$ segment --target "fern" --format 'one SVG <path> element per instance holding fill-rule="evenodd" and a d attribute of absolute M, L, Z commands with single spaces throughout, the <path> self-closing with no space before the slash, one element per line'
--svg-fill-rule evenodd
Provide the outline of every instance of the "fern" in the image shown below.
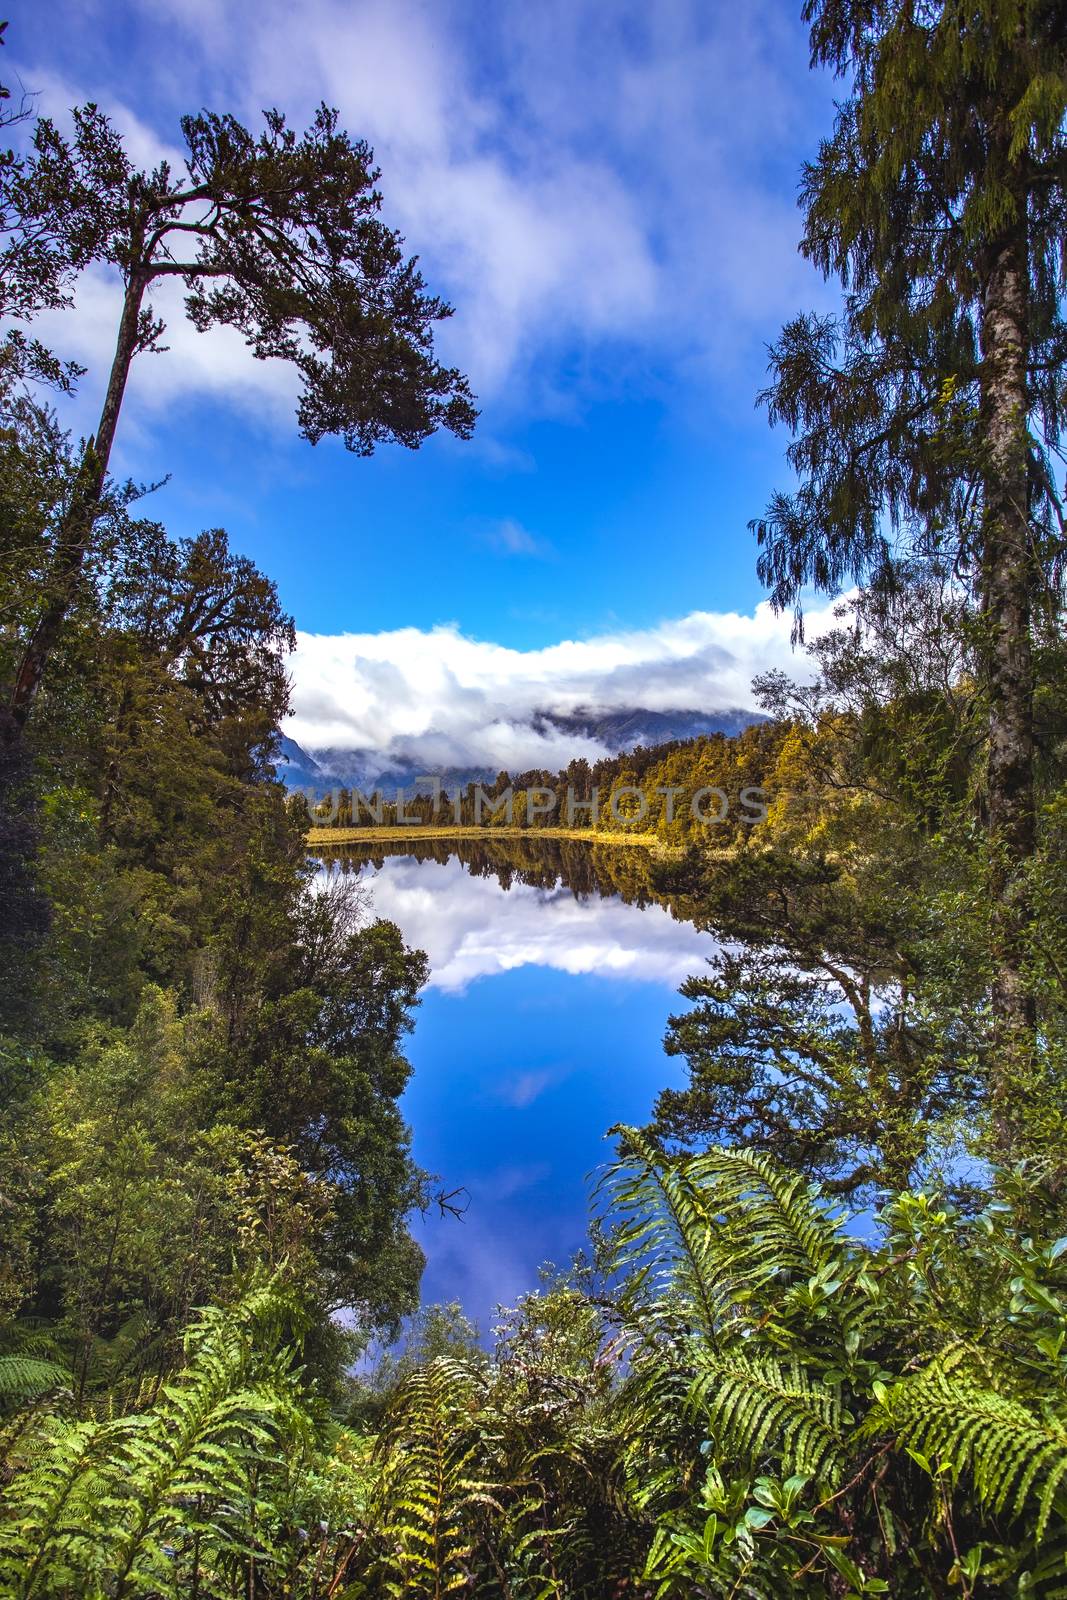
<path fill-rule="evenodd" d="M 835 1267 L 844 1265 L 840 1220 L 834 1218 L 826 1201 L 804 1180 L 782 1171 L 769 1158 L 747 1150 L 714 1149 L 698 1157 L 669 1156 L 636 1129 L 618 1128 L 624 1154 L 600 1180 L 596 1197 L 613 1227 L 614 1265 L 626 1280 L 627 1298 L 680 1304 L 690 1324 L 695 1320 L 705 1336 L 713 1336 L 726 1321 L 733 1322 L 773 1284 L 777 1291 L 797 1281 L 832 1280 Z"/>
<path fill-rule="evenodd" d="M 985 1517 L 1011 1518 L 1020 1527 L 1015 1545 L 974 1545 L 972 1571 L 1027 1574 L 1036 1594 L 1067 1594 L 1053 1550 L 1063 1546 L 1067 1447 L 1059 1370 L 1061 1302 L 1049 1278 L 1062 1251 L 1003 1234 L 995 1216 L 976 1232 L 984 1252 L 972 1260 L 948 1218 L 919 1196 L 887 1208 L 885 1246 L 848 1240 L 826 1200 L 806 1182 L 752 1151 L 715 1149 L 696 1157 L 667 1155 L 643 1136 L 622 1129 L 623 1154 L 598 1188 L 613 1245 L 617 1309 L 630 1350 L 629 1374 L 620 1394 L 628 1488 L 634 1508 L 657 1518 L 644 1575 L 663 1593 L 690 1593 L 698 1582 L 709 1593 L 796 1594 L 789 1571 L 802 1569 L 818 1587 L 832 1568 L 855 1586 L 874 1589 L 834 1525 L 839 1514 L 857 1517 L 840 1484 L 862 1485 L 894 1436 L 893 1472 L 933 1548 L 957 1518 L 979 1530 Z M 772 1470 L 806 1485 L 809 1505 L 790 1506 L 798 1530 L 783 1541 L 778 1503 L 758 1500 L 759 1474 Z M 1007 1340 L 981 1350 L 952 1335 L 955 1286 Z M 708 1473 L 734 1484 L 733 1500 L 702 1491 L 686 1421 L 700 1424 Z M 886 1507 L 876 1517 L 877 1539 L 891 1560 L 894 1519 Z M 914 1365 L 917 1349 L 928 1358 L 924 1370 L 893 1381 L 883 1362 L 898 1360 L 897 1374 Z M 916 1498 L 913 1458 L 929 1467 L 934 1482 Z M 807 1546 L 810 1557 L 791 1568 L 782 1553 Z"/>
<path fill-rule="evenodd" d="M 873 1409 L 867 1428 L 892 1427 L 900 1443 L 919 1453 L 933 1473 L 968 1474 L 980 1499 L 995 1513 L 1007 1512 L 1017 1518 L 1032 1504 L 1036 1514 L 1035 1531 L 1038 1541 L 1044 1536 L 1057 1497 L 1067 1477 L 1067 1424 L 1055 1417 L 1042 1418 L 1021 1401 L 978 1385 L 966 1372 L 947 1372 L 939 1362 L 887 1388 L 879 1386 L 880 1403 Z"/>
<path fill-rule="evenodd" d="M 71 1373 L 57 1362 L 26 1354 L 0 1355 L 0 1408 L 6 1408 L 36 1399 L 50 1391 L 68 1388 L 71 1382 Z"/>
<path fill-rule="evenodd" d="M 607 1170 L 597 1186 L 596 1197 L 611 1222 L 615 1269 L 625 1275 L 628 1300 L 640 1296 L 651 1297 L 665 1313 L 672 1299 L 689 1317 L 695 1317 L 709 1335 L 718 1325 L 728 1306 L 714 1249 L 714 1220 L 708 1213 L 700 1187 L 693 1181 L 688 1162 L 666 1156 L 648 1137 L 634 1128 L 621 1127 L 611 1130 L 619 1134 L 626 1156 Z"/>
<path fill-rule="evenodd" d="M 669 1358 L 692 1374 L 702 1350 L 736 1348 L 739 1337 L 756 1334 L 758 1348 L 803 1370 L 810 1395 L 831 1397 L 846 1374 L 853 1371 L 878 1324 L 881 1310 L 877 1285 L 866 1271 L 867 1253 L 842 1236 L 841 1222 L 813 1187 L 751 1151 L 713 1149 L 698 1157 L 668 1156 L 641 1134 L 621 1129 L 625 1154 L 600 1183 L 600 1203 L 622 1209 L 623 1225 L 614 1231 L 612 1264 L 620 1280 L 618 1306 L 632 1348 L 635 1374 L 646 1386 L 655 1367 Z M 642 1343 L 653 1353 L 651 1367 L 636 1357 Z M 640 1402 L 647 1412 L 651 1396 Z"/>
<path fill-rule="evenodd" d="M 9 1487 L 0 1526 L 0 1580 L 15 1600 L 74 1594 L 119 1600 L 138 1592 L 176 1597 L 187 1578 L 208 1594 L 207 1574 L 273 1558 L 269 1506 L 257 1489 L 257 1479 L 269 1479 L 279 1446 L 298 1416 L 288 1356 L 263 1356 L 254 1342 L 284 1309 L 276 1284 L 258 1284 L 235 1310 L 204 1312 L 187 1337 L 187 1364 L 146 1412 L 102 1422 L 67 1422 L 55 1417 L 44 1419 L 33 1453 Z"/>
<path fill-rule="evenodd" d="M 840 1479 L 845 1457 L 841 1408 L 837 1394 L 827 1385 L 813 1381 L 796 1360 L 783 1361 L 776 1356 L 736 1347 L 722 1353 L 713 1348 L 700 1353 L 698 1374 L 691 1386 L 689 1404 L 705 1415 L 721 1446 L 754 1463 L 773 1454 L 786 1475 L 801 1474 L 835 1483 Z"/>
<path fill-rule="evenodd" d="M 840 1246 L 840 1221 L 833 1217 L 830 1207 L 814 1183 L 785 1170 L 761 1153 L 741 1148 L 715 1148 L 691 1161 L 691 1178 L 709 1197 L 734 1241 L 743 1245 L 753 1267 L 757 1261 L 779 1273 L 803 1277 L 816 1274 L 832 1261 Z"/>
<path fill-rule="evenodd" d="M 472 1513 L 478 1505 L 500 1510 L 490 1486 L 480 1474 L 481 1440 L 471 1421 L 482 1380 L 477 1370 L 467 1363 L 441 1357 L 414 1373 L 402 1386 L 392 1405 L 386 1436 L 382 1490 L 387 1510 L 383 1528 L 383 1576 L 387 1593 L 439 1597 L 468 1587 L 474 1547 L 471 1535 Z"/>
<path fill-rule="evenodd" d="M 439 1359 L 415 1370 L 394 1392 L 376 1441 L 321 1427 L 303 1399 L 292 1352 L 278 1346 L 285 1305 L 276 1282 L 262 1280 L 236 1308 L 203 1312 L 187 1337 L 184 1366 L 153 1394 L 139 1394 L 117 1361 L 107 1417 L 74 1421 L 56 1411 L 42 1388 L 16 1418 L 10 1483 L 0 1511 L 0 1592 L 14 1600 L 324 1599 L 327 1594 L 439 1600 L 462 1593 L 478 1600 L 599 1600 L 604 1594 L 802 1600 L 849 1596 L 1026 1593 L 1038 1600 L 1067 1600 L 1067 1380 L 1063 1336 L 1067 1247 L 1019 1236 L 1003 1211 L 963 1222 L 925 1196 L 900 1196 L 877 1221 L 882 1237 L 850 1241 L 825 1198 L 760 1155 L 734 1150 L 672 1156 L 624 1129 L 622 1157 L 600 1183 L 611 1293 L 592 1298 L 567 1280 L 508 1315 L 495 1358 Z M 26 1395 L 52 1371 L 8 1365 L 8 1383 Z"/>

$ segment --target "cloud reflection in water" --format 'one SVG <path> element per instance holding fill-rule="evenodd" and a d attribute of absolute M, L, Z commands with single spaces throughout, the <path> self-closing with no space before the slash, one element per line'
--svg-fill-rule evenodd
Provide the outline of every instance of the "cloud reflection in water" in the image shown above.
<path fill-rule="evenodd" d="M 375 914 L 398 924 L 407 942 L 427 952 L 431 968 L 430 985 L 451 994 L 463 993 L 473 981 L 526 966 L 545 967 L 573 975 L 592 975 L 661 984 L 674 989 L 710 954 L 711 940 L 655 902 L 642 908 L 615 898 L 577 898 L 563 884 L 548 890 L 515 880 L 506 891 L 495 878 L 474 877 L 456 856 L 443 863 L 404 856 L 386 858 L 380 869 L 364 868 Z"/>
<path fill-rule="evenodd" d="M 496 857 L 482 851 L 473 872 L 461 861 L 394 856 L 359 869 L 375 915 L 395 920 L 408 943 L 426 951 L 433 971 L 406 1050 L 416 1069 L 403 1106 L 414 1133 L 414 1157 L 449 1189 L 463 1185 L 471 1197 L 464 1221 L 431 1215 L 414 1223 L 415 1235 L 428 1255 L 422 1295 L 426 1302 L 459 1299 L 487 1334 L 494 1307 L 535 1286 L 542 1262 L 565 1265 L 587 1237 L 589 1174 L 612 1155 L 605 1133 L 617 1121 L 644 1123 L 660 1088 L 681 1082 L 680 1066 L 661 1051 L 666 1017 L 683 1006 L 675 991 L 686 975 L 700 970 L 714 942 L 655 902 L 633 903 L 589 888 L 595 879 L 610 888 L 611 872 L 580 873 L 581 899 L 554 875 L 552 852 L 530 853 L 519 867 L 500 851 L 502 884 L 494 874 Z"/>

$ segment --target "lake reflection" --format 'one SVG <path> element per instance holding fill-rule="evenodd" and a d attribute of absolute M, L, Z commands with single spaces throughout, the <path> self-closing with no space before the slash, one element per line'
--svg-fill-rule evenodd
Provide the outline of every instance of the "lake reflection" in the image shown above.
<path fill-rule="evenodd" d="M 534 1286 L 542 1262 L 565 1263 L 585 1239 L 589 1172 L 612 1154 L 604 1133 L 614 1122 L 645 1122 L 657 1091 L 681 1080 L 679 1065 L 662 1053 L 666 1015 L 682 1006 L 676 987 L 712 953 L 712 941 L 655 899 L 648 884 L 647 856 L 640 850 L 552 841 L 460 842 L 454 850 L 435 840 L 380 855 L 348 850 L 325 865 L 357 874 L 370 895 L 374 914 L 396 922 L 408 943 L 427 951 L 432 973 L 407 1051 L 416 1069 L 403 1106 L 414 1133 L 414 1156 L 450 1189 L 464 1185 L 471 1199 L 464 1221 L 431 1217 L 414 1225 L 429 1260 L 422 1290 L 426 1300 L 459 1299 L 486 1332 L 493 1307 Z"/>
<path fill-rule="evenodd" d="M 709 941 L 653 897 L 647 881 L 647 858 L 644 851 L 547 841 L 543 850 L 519 840 L 494 846 L 469 845 L 453 853 L 436 841 L 382 857 L 350 852 L 344 865 L 370 887 L 375 915 L 395 921 L 409 942 L 428 953 L 432 986 L 450 993 L 463 992 L 472 981 L 533 965 L 577 976 L 590 974 L 677 987 L 708 953 Z"/>

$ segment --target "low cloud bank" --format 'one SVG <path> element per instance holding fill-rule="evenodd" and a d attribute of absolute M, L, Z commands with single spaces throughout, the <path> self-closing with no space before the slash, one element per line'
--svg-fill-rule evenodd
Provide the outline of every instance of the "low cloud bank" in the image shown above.
<path fill-rule="evenodd" d="M 293 713 L 283 730 L 308 751 L 365 751 L 369 771 L 414 764 L 427 768 L 559 769 L 576 756 L 598 759 L 608 747 L 591 733 L 554 727 L 543 716 L 630 709 L 707 712 L 756 709 L 751 687 L 754 675 L 778 667 L 798 678 L 810 676 L 808 658 L 790 646 L 791 617 L 774 613 L 765 601 L 751 614 L 698 612 L 645 629 L 615 632 L 524 651 L 465 636 L 453 623 L 426 631 L 411 627 L 374 634 L 300 634 L 292 661 Z M 832 605 L 806 614 L 806 633 L 812 639 L 834 623 Z"/>

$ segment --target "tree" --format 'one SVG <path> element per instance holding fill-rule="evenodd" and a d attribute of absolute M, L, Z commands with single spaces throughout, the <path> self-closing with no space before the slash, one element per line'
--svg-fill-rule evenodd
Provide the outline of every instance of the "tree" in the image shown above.
<path fill-rule="evenodd" d="M 0 753 L 0 898 L 5 908 L 0 937 L 0 960 L 6 975 L 0 1005 L 0 1032 L 14 1031 L 33 1011 L 33 1003 L 37 996 L 35 958 L 50 921 L 48 902 L 42 890 L 34 858 L 41 840 L 32 802 L 32 764 L 22 749 Z M 0 1083 L 7 1076 L 0 1071 Z"/>
<path fill-rule="evenodd" d="M 240 330 L 257 359 L 285 359 L 301 373 L 298 430 L 312 444 L 332 433 L 361 456 L 388 439 L 414 449 L 441 425 L 467 438 L 476 416 L 467 381 L 433 357 L 432 330 L 452 309 L 428 293 L 415 261 L 404 257 L 401 237 L 378 217 L 381 202 L 371 150 L 338 127 L 337 113 L 322 105 L 309 129 L 298 138 L 278 111 L 269 111 L 257 138 L 232 117 L 204 113 L 183 118 L 186 174 L 175 175 L 166 161 L 150 171 L 135 168 L 108 118 L 93 104 L 76 108 L 69 141 L 48 118 L 37 121 L 30 155 L 0 165 L 0 308 L 15 319 L 30 320 L 42 308 L 72 306 L 78 274 L 95 263 L 117 269 L 125 285 L 114 356 L 96 432 L 81 455 L 53 536 L 50 565 L 7 699 L 4 738 L 13 743 L 25 724 L 76 591 L 100 506 L 131 364 L 140 353 L 160 350 L 164 325 L 148 303 L 152 286 L 176 277 L 187 287 L 186 312 L 199 332 L 223 325 Z"/>
<path fill-rule="evenodd" d="M 776 494 L 756 528 L 762 549 L 758 568 L 777 606 L 796 604 L 806 583 L 826 590 L 891 571 L 897 538 L 924 553 L 947 551 L 980 600 L 988 728 L 987 789 L 997 927 L 992 1002 L 1002 1048 L 999 1090 L 1007 1130 L 1006 1093 L 1032 1020 L 1021 955 L 1025 863 L 1035 844 L 1032 630 L 1056 615 L 1064 526 L 1053 470 L 1063 424 L 1063 236 L 1067 213 L 1067 36 L 1060 6 L 1040 0 L 806 0 L 814 61 L 851 78 L 833 133 L 803 175 L 804 253 L 847 291 L 839 316 L 801 316 L 786 326 L 771 353 L 771 382 L 762 397 L 773 421 L 784 421 L 796 436 L 788 454 L 801 482 L 794 494 Z"/>
<path fill-rule="evenodd" d="M 991 916 L 982 833 L 983 706 L 967 604 L 945 570 L 898 565 L 892 586 L 873 585 L 837 608 L 839 624 L 808 647 L 818 676 L 798 687 L 776 672 L 755 681 L 761 704 L 777 718 L 776 759 L 764 767 L 769 813 L 730 857 L 692 844 L 684 858 L 658 862 L 652 876 L 658 890 L 720 941 L 708 972 L 688 979 L 681 993 L 695 1005 L 671 1019 L 666 1048 L 688 1064 L 688 1083 L 659 1095 L 655 1129 L 670 1140 L 747 1143 L 849 1195 L 936 1178 L 960 1195 L 972 1190 L 977 1171 L 958 1162 L 960 1144 L 988 1158 L 997 1131 L 987 1089 L 996 1065 L 988 1021 Z M 1054 803 L 1048 804 L 1042 847 L 1027 866 L 1035 916 L 1028 925 L 1027 974 L 1040 1017 L 1027 1082 L 1014 1087 L 1014 1153 L 1059 1168 L 1054 1113 L 1063 999 L 1058 907 L 1062 860 Z M 1044 804 L 1062 781 L 1062 737 L 1042 704 L 1039 727 L 1052 737 L 1038 776 Z"/>
<path fill-rule="evenodd" d="M 670 1018 L 665 1050 L 687 1062 L 688 1083 L 659 1093 L 655 1106 L 655 1132 L 669 1140 L 699 1147 L 708 1142 L 745 1143 L 820 1181 L 835 1195 L 869 1199 L 881 1189 L 930 1180 L 955 1164 L 960 1133 L 975 1134 L 981 1096 L 975 1065 L 981 1055 L 980 1008 L 944 959 L 937 862 L 930 850 L 900 848 L 908 830 L 879 806 L 863 850 L 847 851 L 842 828 L 789 851 L 753 847 L 726 863 L 689 858 L 673 869 L 676 891 L 684 894 L 691 874 L 698 921 L 728 943 L 709 960 L 709 971 L 686 979 L 680 994 L 694 1005 Z M 974 951 L 964 951 L 960 917 L 953 922 L 956 963 L 973 983 Z"/>

